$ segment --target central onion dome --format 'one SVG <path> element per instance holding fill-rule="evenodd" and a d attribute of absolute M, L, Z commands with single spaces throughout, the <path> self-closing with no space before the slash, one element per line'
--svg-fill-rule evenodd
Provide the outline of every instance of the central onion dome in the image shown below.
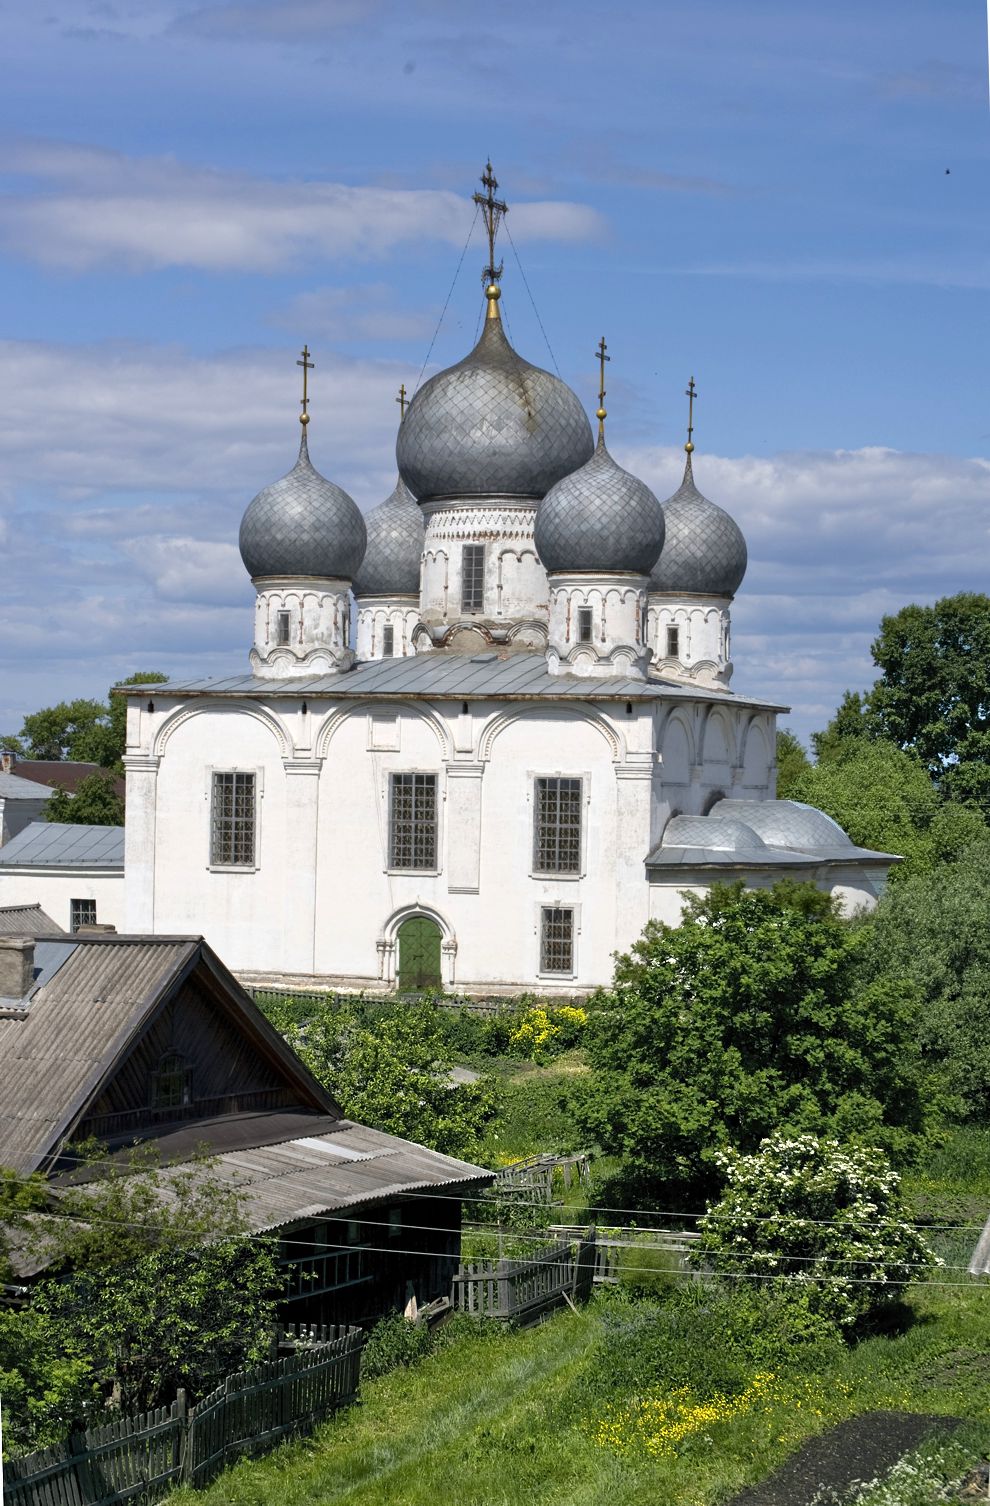
<path fill-rule="evenodd" d="M 488 311 L 479 342 L 464 360 L 432 377 L 414 397 L 399 430 L 396 451 L 400 475 L 417 501 L 445 498 L 502 495 L 542 498 L 555 483 L 584 464 L 594 452 L 590 425 L 579 398 L 562 380 L 519 357 L 506 338 L 498 312 L 499 289 L 493 285 L 487 289 Z"/>
<path fill-rule="evenodd" d="M 367 538 L 365 523 L 358 506 L 344 490 L 321 475 L 310 463 L 304 426 L 297 463 L 288 474 L 260 491 L 245 511 L 240 527 L 239 548 L 244 565 L 252 579 L 263 577 L 302 577 L 351 580 L 363 560 Z"/>
<path fill-rule="evenodd" d="M 400 477 L 391 495 L 366 516 L 367 548 L 361 565 L 353 580 L 354 595 L 358 597 L 377 595 L 385 596 L 418 595 L 420 587 L 420 568 L 425 536 L 425 525 L 423 516 L 412 495 Z"/>
<path fill-rule="evenodd" d="M 664 513 L 658 500 L 646 484 L 619 466 L 611 457 L 602 434 L 589 462 L 553 486 L 538 507 L 535 528 L 535 543 L 540 558 L 548 572 L 628 573 L 649 575 L 664 546 Z"/>
<path fill-rule="evenodd" d="M 688 450 L 682 485 L 663 505 L 667 540 L 650 578 L 650 592 L 668 595 L 700 594 L 732 598 L 744 578 L 748 557 L 744 536 L 731 515 L 699 493 L 694 483 L 691 446 Z"/>

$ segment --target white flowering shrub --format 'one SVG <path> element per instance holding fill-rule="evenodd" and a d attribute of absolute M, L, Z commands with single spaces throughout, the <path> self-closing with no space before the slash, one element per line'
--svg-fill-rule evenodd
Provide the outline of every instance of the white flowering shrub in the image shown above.
<path fill-rule="evenodd" d="M 846 1146 L 833 1139 L 778 1133 L 764 1140 L 755 1154 L 721 1153 L 718 1158 L 727 1180 L 721 1200 L 710 1205 L 700 1224 L 701 1239 L 692 1252 L 692 1262 L 719 1273 L 765 1284 L 786 1283 L 789 1290 L 806 1294 L 809 1309 L 845 1330 L 873 1308 L 894 1300 L 910 1281 L 924 1279 L 939 1262 L 918 1232 L 903 1220 L 898 1177 L 880 1149 Z"/>

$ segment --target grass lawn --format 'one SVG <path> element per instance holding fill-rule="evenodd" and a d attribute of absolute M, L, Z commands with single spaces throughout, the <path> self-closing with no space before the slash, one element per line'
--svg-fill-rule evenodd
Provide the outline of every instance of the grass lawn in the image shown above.
<path fill-rule="evenodd" d="M 952 1289 L 920 1288 L 911 1295 L 912 1324 L 900 1333 L 866 1339 L 810 1372 L 758 1382 L 737 1406 L 681 1407 L 674 1447 L 636 1426 L 637 1410 L 574 1399 L 575 1383 L 595 1377 L 596 1353 L 608 1307 L 598 1300 L 578 1316 L 566 1311 L 540 1327 L 523 1333 L 463 1334 L 412 1370 L 401 1370 L 364 1385 L 362 1403 L 324 1427 L 312 1439 L 284 1447 L 264 1460 L 241 1463 L 214 1483 L 201 1506 L 305 1506 L 343 1502 L 351 1506 L 677 1506 L 711 1506 L 767 1474 L 806 1437 L 849 1415 L 880 1409 L 943 1413 L 970 1419 L 974 1457 L 990 1443 L 990 1305 L 983 1285 Z M 610 1423 L 614 1446 L 599 1442 L 603 1422 Z"/>

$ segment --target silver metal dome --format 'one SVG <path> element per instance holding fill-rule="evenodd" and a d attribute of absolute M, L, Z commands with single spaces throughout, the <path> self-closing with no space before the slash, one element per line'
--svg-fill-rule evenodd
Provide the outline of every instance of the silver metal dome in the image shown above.
<path fill-rule="evenodd" d="M 685 593 L 732 597 L 741 583 L 747 567 L 747 548 L 742 532 L 729 514 L 703 496 L 696 488 L 693 477 L 692 456 L 688 452 L 682 485 L 663 505 L 666 533 L 663 550 L 651 573 L 650 591 L 673 595 Z"/>
<path fill-rule="evenodd" d="M 629 572 L 649 575 L 664 543 L 664 514 L 658 499 L 644 483 L 620 467 L 609 454 L 602 436 L 590 461 L 560 481 L 547 493 L 536 512 L 535 541 L 539 556 L 548 571 Z"/>
<path fill-rule="evenodd" d="M 850 853 L 855 847 L 850 838 L 837 822 L 819 809 L 800 802 L 782 799 L 765 801 L 721 800 L 712 807 L 711 816 L 721 819 L 728 818 L 745 823 L 769 845 L 820 852 L 833 850 Z"/>
<path fill-rule="evenodd" d="M 748 821 L 732 819 L 723 808 L 736 802 L 721 801 L 716 808 L 720 815 L 695 816 L 685 815 L 675 816 L 668 822 L 663 835 L 663 847 L 693 847 L 732 852 L 751 852 L 764 848 L 766 844 Z"/>
<path fill-rule="evenodd" d="M 354 594 L 359 597 L 373 595 L 393 596 L 418 594 L 420 587 L 420 568 L 425 532 L 423 513 L 400 477 L 395 488 L 388 498 L 366 515 L 367 547 L 363 561 L 353 581 Z"/>
<path fill-rule="evenodd" d="M 352 579 L 364 556 L 367 536 L 364 519 L 355 502 L 344 490 L 319 474 L 310 462 L 304 428 L 297 463 L 287 475 L 261 490 L 247 507 L 240 526 L 239 546 L 242 559 L 250 577 L 283 576 Z"/>
<path fill-rule="evenodd" d="M 561 379 L 528 363 L 514 351 L 505 336 L 494 299 L 489 299 L 489 313 L 476 347 L 463 361 L 431 378 L 415 395 L 399 429 L 396 452 L 401 477 L 419 502 L 432 498 L 496 495 L 513 495 L 540 498 L 564 476 L 584 464 L 593 452 L 592 430 L 580 401 Z"/>

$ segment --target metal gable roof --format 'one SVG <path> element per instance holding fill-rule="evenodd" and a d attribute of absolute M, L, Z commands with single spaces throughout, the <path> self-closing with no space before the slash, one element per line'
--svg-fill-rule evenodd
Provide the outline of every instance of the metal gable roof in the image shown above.
<path fill-rule="evenodd" d="M 0 935 L 60 936 L 65 934 L 63 930 L 42 908 L 39 903 L 22 905 L 0 906 Z"/>
<path fill-rule="evenodd" d="M 124 827 L 60 823 L 33 822 L 0 848 L 0 865 L 13 866 L 124 869 Z"/>
<path fill-rule="evenodd" d="M 53 791 L 50 786 L 9 773 L 0 772 L 0 800 L 23 800 L 43 801 L 49 799 Z"/>
<path fill-rule="evenodd" d="M 550 673 L 543 653 L 504 653 L 494 650 L 473 656 L 441 652 L 359 663 L 351 671 L 340 674 L 273 679 L 249 675 L 182 681 L 154 686 L 155 694 L 193 696 L 315 696 L 338 699 L 386 697 L 544 699 L 548 701 L 687 700 L 724 703 L 769 710 L 786 710 L 774 703 L 740 696 L 727 690 L 656 678 L 644 679 L 619 675 L 603 679 Z M 116 693 L 145 694 L 149 687 L 120 687 Z"/>

